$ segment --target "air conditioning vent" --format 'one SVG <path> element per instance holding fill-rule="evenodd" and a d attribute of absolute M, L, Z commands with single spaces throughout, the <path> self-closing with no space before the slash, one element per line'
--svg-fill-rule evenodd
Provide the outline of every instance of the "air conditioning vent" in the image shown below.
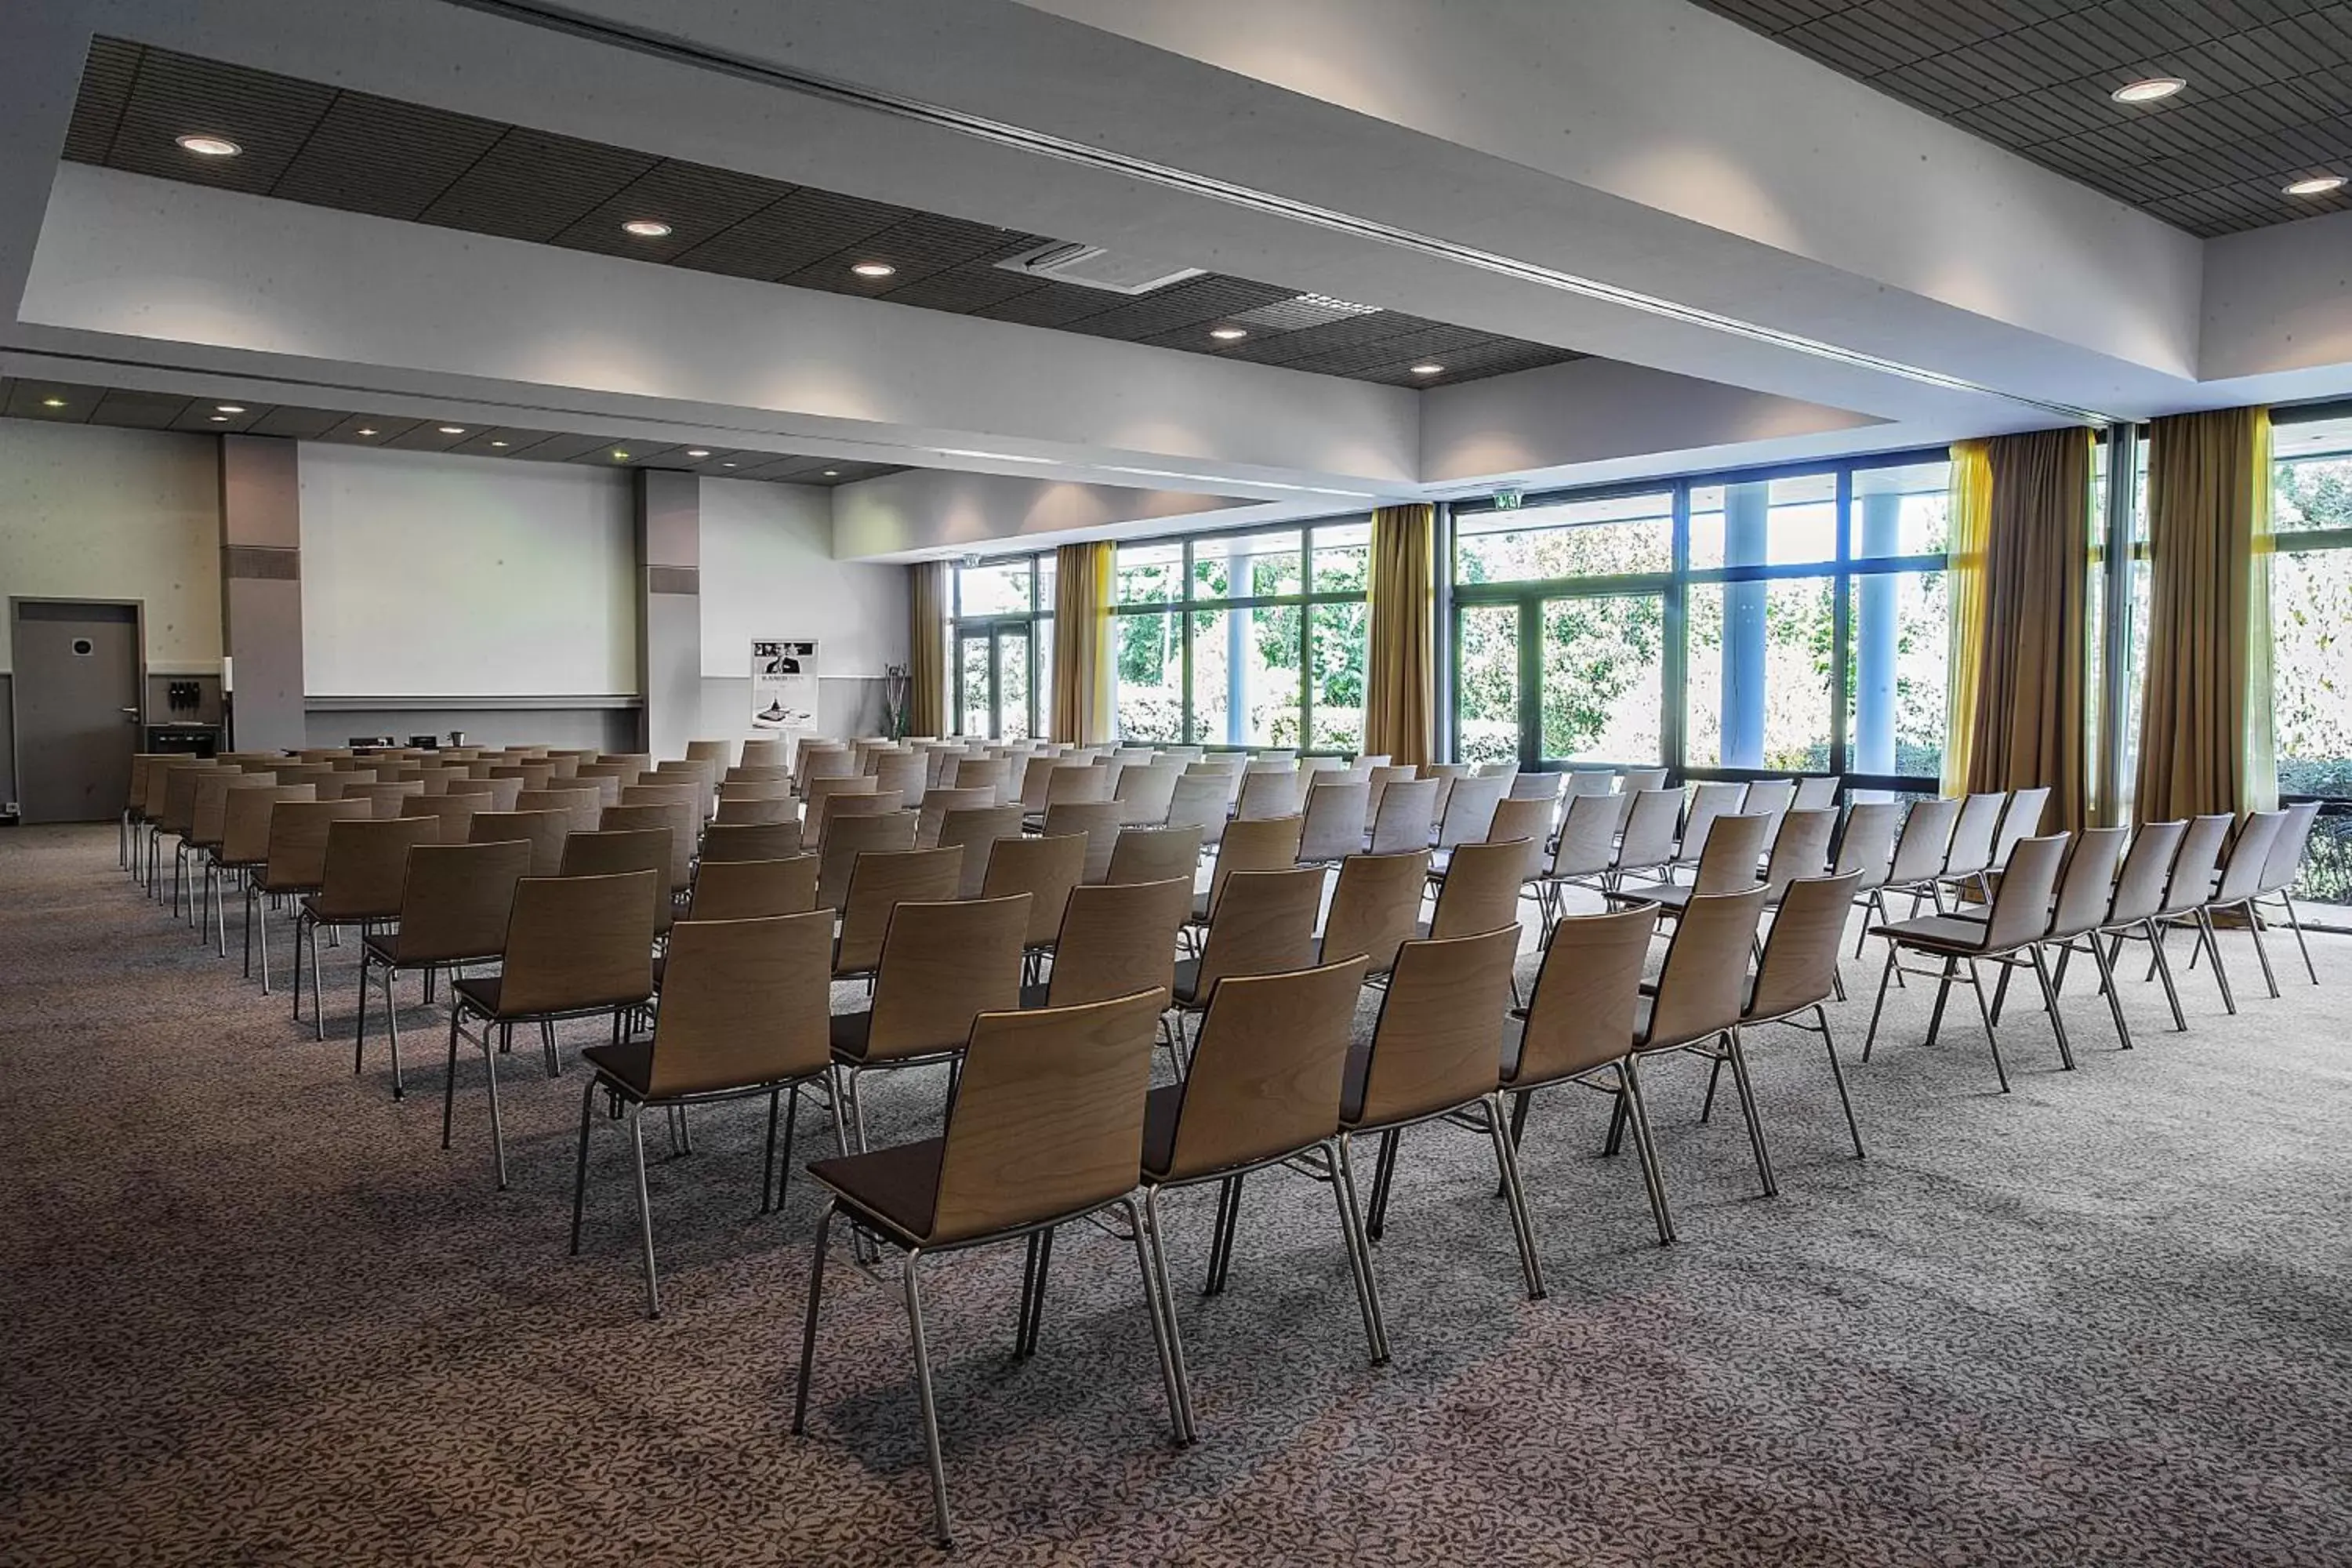
<path fill-rule="evenodd" d="M 1113 252 L 1105 247 L 1077 242 L 1052 241 L 995 263 L 1003 269 L 1096 289 L 1125 295 L 1141 295 L 1202 274 L 1203 268 L 1171 266 L 1166 263 Z"/>

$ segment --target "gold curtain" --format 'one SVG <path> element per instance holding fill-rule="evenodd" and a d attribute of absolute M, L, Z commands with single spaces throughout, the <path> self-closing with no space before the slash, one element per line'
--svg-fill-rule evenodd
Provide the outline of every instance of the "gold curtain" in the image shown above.
<path fill-rule="evenodd" d="M 1434 653 L 1433 508 L 1425 502 L 1375 510 L 1372 519 L 1369 581 L 1369 638 L 1363 746 L 1366 753 L 1388 753 L 1396 764 L 1433 762 Z"/>
<path fill-rule="evenodd" d="M 1991 487 L 1983 568 L 1983 640 L 1977 669 L 1964 789 L 1977 794 L 2045 785 L 2053 790 L 2044 821 L 2047 829 L 2078 831 L 2086 825 L 2088 798 L 2085 697 L 2092 432 L 2084 426 L 1996 437 L 1986 443 Z"/>
<path fill-rule="evenodd" d="M 948 732 L 948 699 L 947 632 L 950 565 L 945 560 L 916 563 L 911 569 L 910 598 L 911 615 L 908 732 L 916 736 L 938 737 Z"/>
<path fill-rule="evenodd" d="M 2135 814 L 2142 822 L 2270 808 L 2276 799 L 2270 685 L 2272 644 L 2268 587 L 2271 547 L 2272 438 L 2268 409 L 2242 407 L 2154 420 L 2149 443 L 2148 528 L 2151 573 L 2145 679 L 2135 793 Z"/>
<path fill-rule="evenodd" d="M 1963 794 L 1971 762 L 1979 679 L 1986 636 L 1986 561 L 1991 510 L 1992 481 L 1987 440 L 1969 440 L 1951 446 L 1947 564 L 1948 637 L 1947 714 L 1941 784 L 1946 795 Z"/>
<path fill-rule="evenodd" d="M 1055 603 L 1055 640 L 1050 736 L 1072 744 L 1099 744 L 1115 741 L 1114 691 L 1114 643 L 1110 627 L 1115 546 L 1108 542 L 1063 546 L 1057 551 Z"/>

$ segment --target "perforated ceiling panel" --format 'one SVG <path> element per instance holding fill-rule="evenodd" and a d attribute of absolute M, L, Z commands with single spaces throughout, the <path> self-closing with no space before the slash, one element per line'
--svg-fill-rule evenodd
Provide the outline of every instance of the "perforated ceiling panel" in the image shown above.
<path fill-rule="evenodd" d="M 103 37 L 93 42 L 64 153 L 68 159 L 346 210 L 803 288 L 873 297 L 906 306 L 1252 361 L 1368 382 L 1423 387 L 1577 359 L 1573 352 L 1381 310 L 1330 321 L 1331 311 L 1297 289 L 1212 272 L 1137 297 L 1008 271 L 994 264 L 1058 237 L 1039 236 L 396 101 Z M 237 157 L 203 158 L 181 150 L 174 138 L 192 133 L 225 137 L 244 148 Z M 667 236 L 633 237 L 621 226 L 643 218 L 669 225 Z M 851 269 L 861 261 L 887 264 L 887 277 L 864 278 Z M 1218 340 L 1209 333 L 1240 317 L 1245 336 Z"/>
<path fill-rule="evenodd" d="M 1919 108 L 2200 236 L 2217 236 L 2352 207 L 2352 184 L 2315 196 L 2288 196 L 2286 184 L 2322 174 L 2352 177 L 2352 3 L 2304 0 L 1699 0 L 1696 2 Z M 2173 97 L 2137 105 L 2116 104 L 2109 94 L 2127 82 L 2173 77 L 2188 84 Z"/>

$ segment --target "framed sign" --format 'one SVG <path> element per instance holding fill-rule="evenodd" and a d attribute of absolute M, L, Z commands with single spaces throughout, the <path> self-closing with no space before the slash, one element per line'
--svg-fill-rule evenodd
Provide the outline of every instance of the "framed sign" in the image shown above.
<path fill-rule="evenodd" d="M 751 727 L 755 735 L 791 740 L 795 757 L 800 742 L 816 735 L 818 721 L 818 643 L 810 640 L 753 639 L 751 658 Z"/>

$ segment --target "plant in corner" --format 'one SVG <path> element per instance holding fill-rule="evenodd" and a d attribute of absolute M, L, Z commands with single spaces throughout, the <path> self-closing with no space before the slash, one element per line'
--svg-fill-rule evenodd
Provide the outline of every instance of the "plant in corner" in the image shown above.
<path fill-rule="evenodd" d="M 886 665 L 883 683 L 884 731 L 892 740 L 904 739 L 910 690 L 909 667 L 900 664 Z"/>

